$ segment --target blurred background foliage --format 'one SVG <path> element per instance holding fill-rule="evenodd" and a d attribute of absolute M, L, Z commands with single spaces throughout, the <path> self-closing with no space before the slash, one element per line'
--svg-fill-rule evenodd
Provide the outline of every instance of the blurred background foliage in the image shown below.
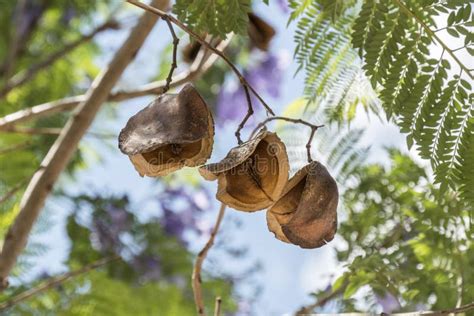
<path fill-rule="evenodd" d="M 387 149 L 391 162 L 387 165 L 366 162 L 371 147 L 360 144 L 366 128 L 352 124 L 365 114 L 388 125 L 387 117 L 397 120 L 396 108 L 387 107 L 387 76 L 398 69 L 394 66 L 388 71 L 364 62 L 372 57 L 369 50 L 355 51 L 353 39 L 354 24 L 364 22 L 359 12 L 384 1 L 277 0 L 277 5 L 289 15 L 288 24 L 296 25 L 294 61 L 305 82 L 301 98 L 287 105 L 282 111 L 284 115 L 326 125 L 316 134 L 313 156 L 327 165 L 338 182 L 340 190 L 340 222 L 336 251 L 337 261 L 345 266 L 344 274 L 331 282 L 326 289 L 312 294 L 316 303 L 330 295 L 333 299 L 315 307 L 323 311 L 406 311 L 449 308 L 474 301 L 474 277 L 469 267 L 474 266 L 472 219 L 474 214 L 467 178 L 452 177 L 441 189 L 434 182 L 433 172 L 397 149 Z M 55 189 L 54 198 L 67 202 L 73 210 L 64 224 L 71 245 L 64 264 L 70 272 L 105 258 L 115 258 L 112 262 L 48 289 L 8 309 L 6 315 L 191 315 L 195 310 L 189 282 L 196 251 L 191 241 L 207 239 L 210 227 L 202 224 L 204 215 L 212 209 L 211 196 L 198 177 L 177 175 L 154 181 L 152 201 L 160 213 L 154 217 L 140 218 L 139 206 L 126 195 L 72 194 L 62 188 Z M 141 12 L 129 10 L 121 1 L 0 0 L 0 117 L 31 106 L 85 92 L 100 69 L 108 49 L 94 39 L 86 40 L 40 70 L 23 83 L 7 91 L 8 83 L 92 32 L 118 33 L 128 29 Z M 260 50 L 247 35 L 251 2 L 246 0 L 218 1 L 176 0 L 173 12 L 197 31 L 219 37 L 229 32 L 236 34 L 226 52 L 256 90 L 275 100 L 281 95 L 285 58 L 272 50 Z M 13 221 L 26 185 L 57 136 L 53 135 L 0 132 L 0 239 Z M 238 121 L 246 114 L 244 91 L 223 62 L 218 62 L 194 83 L 212 108 L 218 128 Z M 27 248 L 17 266 L 11 287 L 0 296 L 0 306 L 22 292 L 49 280 L 53 276 L 39 273 L 32 276 L 28 272 L 38 259 L 54 245 L 47 245 L 36 237 L 50 228 L 54 214 L 47 209 L 36 226 Z M 215 296 L 222 296 L 226 314 L 243 313 L 235 282 L 248 282 L 248 275 L 227 275 L 210 270 L 203 273 L 207 309 L 212 310 Z M 275 127 L 287 145 L 293 172 L 305 163 L 305 145 L 309 131 L 303 127 L 277 123 Z M 67 169 L 68 185 L 73 185 L 78 170 L 91 168 L 93 164 L 82 159 L 85 153 L 96 156 L 100 163 L 101 152 L 89 142 L 83 142 Z M 455 28 L 472 16 L 466 5 L 447 1 L 447 23 Z M 63 126 L 69 114 L 61 113 L 21 125 L 26 128 L 57 128 Z M 171 43 L 162 49 L 159 68 L 147 80 L 165 79 L 171 62 Z M 436 8 L 422 17 L 427 22 L 443 9 L 442 1 L 406 1 L 418 13 L 423 7 Z M 246 256 L 245 249 L 232 248 L 231 242 L 227 245 L 217 244 L 233 261 Z M 460 105 L 471 123 L 472 92 L 459 93 L 460 99 L 469 101 Z M 472 168 L 473 160 L 466 148 L 455 169 Z M 102 131 L 89 137 L 102 146 L 110 146 L 109 137 Z M 391 25 L 384 13 L 372 28 L 381 32 Z M 99 115 L 113 119 L 116 108 L 109 103 Z M 417 34 L 416 25 L 407 23 L 407 34 Z M 473 32 L 462 29 L 456 35 L 471 38 Z M 191 42 L 181 33 L 182 47 Z M 462 199 L 456 189 L 464 186 Z M 248 127 L 253 128 L 257 122 L 252 118 Z M 263 114 L 257 105 L 257 118 Z M 180 65 L 186 63 L 180 54 Z"/>

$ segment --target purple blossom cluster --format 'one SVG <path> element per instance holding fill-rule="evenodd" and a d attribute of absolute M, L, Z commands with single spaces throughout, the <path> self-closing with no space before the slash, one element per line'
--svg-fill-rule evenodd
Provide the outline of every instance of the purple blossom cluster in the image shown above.
<path fill-rule="evenodd" d="M 205 232 L 201 224 L 199 217 L 210 205 L 210 198 L 207 192 L 201 188 L 188 192 L 184 187 L 175 189 L 171 188 L 166 188 L 157 198 L 162 211 L 162 215 L 160 219 L 162 227 L 167 234 L 176 238 L 186 247 L 188 243 L 185 236 L 189 233 L 194 233 L 199 235 Z"/>
<path fill-rule="evenodd" d="M 162 214 L 154 221 L 140 224 L 134 214 L 128 211 L 129 203 L 127 197 L 120 199 L 97 199 L 93 201 L 95 208 L 92 218 L 92 238 L 99 251 L 105 253 L 114 253 L 124 255 L 132 268 L 139 274 L 141 280 L 148 281 L 154 281 L 162 278 L 162 258 L 153 236 L 143 233 L 155 225 L 160 226 L 165 235 L 174 238 L 184 247 L 188 246 L 188 237 L 193 233 L 199 235 L 209 233 L 210 227 L 203 227 L 200 218 L 201 214 L 210 206 L 210 198 L 207 192 L 202 188 L 192 189 L 185 187 L 175 188 L 167 187 L 155 197 Z M 135 244 L 135 249 L 139 244 L 139 250 L 130 248 L 131 244 Z"/>
<path fill-rule="evenodd" d="M 97 240 L 100 252 L 110 252 L 119 253 L 124 246 L 120 239 L 121 234 L 128 232 L 133 224 L 133 215 L 127 211 L 124 207 L 120 207 L 112 203 L 107 203 L 98 211 L 93 214 L 93 237 Z M 124 198 L 119 202 L 128 203 L 128 198 Z"/>
<path fill-rule="evenodd" d="M 283 78 L 283 72 L 286 67 L 287 61 L 284 54 L 279 54 L 265 53 L 256 63 L 251 65 L 243 71 L 243 75 L 252 86 L 258 91 L 277 99 L 280 95 L 281 85 Z M 222 125 L 227 121 L 237 121 L 242 119 L 245 115 L 247 111 L 247 100 L 244 90 L 241 85 L 234 81 L 234 84 L 221 90 L 217 99 L 217 122 Z M 251 97 L 253 105 L 258 105 L 258 100 L 252 95 Z M 258 106 L 254 106 L 255 111 L 262 108 Z"/>
<path fill-rule="evenodd" d="M 393 295 L 387 292 L 384 296 L 376 295 L 376 299 L 378 304 L 382 306 L 383 312 L 389 314 L 399 309 L 400 309 L 401 306 L 397 298 Z"/>

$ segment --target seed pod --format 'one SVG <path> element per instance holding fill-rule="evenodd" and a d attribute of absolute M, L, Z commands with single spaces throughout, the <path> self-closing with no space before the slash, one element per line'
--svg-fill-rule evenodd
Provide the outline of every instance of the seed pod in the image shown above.
<path fill-rule="evenodd" d="M 212 150 L 214 131 L 214 123 L 210 112 L 205 102 L 193 86 L 188 84 L 177 94 L 165 94 L 160 96 L 146 107 L 130 118 L 125 127 L 119 135 L 119 149 L 128 156 L 141 176 L 147 175 L 151 177 L 164 176 L 185 166 L 192 167 L 204 164 L 211 154 Z"/>
<path fill-rule="evenodd" d="M 255 211 L 263 209 L 273 204 L 279 197 L 288 179 L 288 172 L 289 168 L 287 155 L 285 146 L 275 133 L 262 130 L 252 139 L 232 149 L 222 161 L 204 166 L 199 169 L 202 176 L 208 180 L 218 180 L 218 189 L 216 197 L 219 201 L 235 209 L 245 211 Z"/>
<path fill-rule="evenodd" d="M 182 57 L 184 62 L 188 63 L 192 63 L 195 59 L 197 56 L 202 45 L 199 42 L 195 41 L 191 41 L 193 42 L 190 42 L 183 48 L 182 53 Z"/>
<path fill-rule="evenodd" d="M 261 18 L 253 13 L 248 13 L 249 22 L 247 31 L 250 41 L 251 47 L 256 47 L 261 50 L 266 51 L 268 50 L 270 42 L 276 33 L 274 28 Z M 197 56 L 202 45 L 196 41 L 191 41 L 183 48 L 182 53 L 182 57 L 184 62 L 188 63 L 192 63 Z M 216 46 L 220 43 L 220 38 L 216 38 L 211 41 L 211 45 Z"/>
<path fill-rule="evenodd" d="M 268 210 L 267 219 L 269 229 L 273 232 L 278 239 L 283 239 L 281 233 L 290 242 L 304 248 L 319 248 L 333 239 L 337 229 L 337 219 L 338 189 L 335 181 L 324 166 L 318 162 L 311 162 L 296 173 L 288 182 L 279 200 Z M 277 229 L 275 221 L 282 227 Z"/>
<path fill-rule="evenodd" d="M 266 212 L 267 225 L 268 229 L 272 232 L 273 232 L 276 238 L 282 241 L 287 243 L 291 243 L 288 239 L 283 232 L 281 224 L 286 224 L 291 218 L 292 214 L 276 214 L 269 211 Z"/>
<path fill-rule="evenodd" d="M 248 34 L 251 41 L 252 45 L 264 51 L 268 50 L 271 41 L 276 32 L 275 32 L 274 28 L 261 18 L 252 12 L 248 14 L 249 19 Z"/>

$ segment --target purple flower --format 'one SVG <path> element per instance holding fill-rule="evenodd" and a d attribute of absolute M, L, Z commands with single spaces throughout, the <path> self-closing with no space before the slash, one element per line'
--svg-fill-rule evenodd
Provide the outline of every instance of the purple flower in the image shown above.
<path fill-rule="evenodd" d="M 142 254 L 133 258 L 132 266 L 136 272 L 140 274 L 143 280 L 148 281 L 159 281 L 162 275 L 160 259 L 158 257 L 146 254 Z"/>
<path fill-rule="evenodd" d="M 247 69 L 243 71 L 243 75 L 252 86 L 260 93 L 264 93 L 274 98 L 278 98 L 280 95 L 281 84 L 283 77 L 283 71 L 286 66 L 286 59 L 284 54 L 274 55 L 270 53 L 264 55 L 258 62 Z M 228 89 L 223 88 L 220 92 L 217 99 L 217 123 L 222 124 L 228 121 L 237 121 L 242 119 L 247 112 L 247 100 L 245 92 L 240 84 L 229 87 Z M 251 93 L 251 100 L 255 110 L 261 109 L 259 102 Z M 252 125 L 251 120 L 248 125 Z"/>
<path fill-rule="evenodd" d="M 281 11 L 285 14 L 289 13 L 290 10 L 288 5 L 288 1 L 286 0 L 277 0 L 277 3 Z"/>
<path fill-rule="evenodd" d="M 120 240 L 120 235 L 130 229 L 132 224 L 132 220 L 131 215 L 123 208 L 119 208 L 112 204 L 107 204 L 102 211 L 94 214 L 93 225 L 93 235 L 99 243 L 99 247 L 101 251 L 110 251 L 119 252 L 123 245 Z"/>
<path fill-rule="evenodd" d="M 378 295 L 376 295 L 376 299 L 378 303 L 382 306 L 383 312 L 389 314 L 399 309 L 400 308 L 400 304 L 397 298 L 391 294 L 387 292 L 383 297 Z"/>
<path fill-rule="evenodd" d="M 201 233 L 202 228 L 198 220 L 199 215 L 206 209 L 209 207 L 209 197 L 205 190 L 197 190 L 193 192 L 188 192 L 183 188 L 176 189 L 168 188 L 158 196 L 158 200 L 161 206 L 162 214 L 160 222 L 164 230 L 168 235 L 175 236 L 183 245 L 187 245 L 185 238 L 186 231 L 187 232 Z"/>

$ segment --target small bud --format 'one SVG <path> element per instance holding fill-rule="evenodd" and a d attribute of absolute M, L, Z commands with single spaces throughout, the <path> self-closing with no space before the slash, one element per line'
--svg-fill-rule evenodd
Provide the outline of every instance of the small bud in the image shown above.
<path fill-rule="evenodd" d="M 262 130 L 252 139 L 232 149 L 222 161 L 201 167 L 199 171 L 204 178 L 208 180 L 218 180 L 218 190 L 216 196 L 219 201 L 235 209 L 245 211 L 257 211 L 268 207 L 274 203 L 280 195 L 288 179 L 288 172 L 289 168 L 287 155 L 285 146 L 275 133 Z"/>
<path fill-rule="evenodd" d="M 304 167 L 295 174 L 288 182 L 279 200 L 268 210 L 267 219 L 268 226 L 278 239 L 286 241 L 285 238 L 290 242 L 304 248 L 317 248 L 324 245 L 333 239 L 337 229 L 337 208 L 339 195 L 336 182 L 332 177 L 324 166 L 318 162 L 314 161 Z M 278 223 L 281 227 L 276 227 Z"/>
<path fill-rule="evenodd" d="M 192 85 L 188 84 L 177 94 L 165 94 L 160 96 L 146 107 L 130 118 L 125 127 L 119 135 L 119 149 L 128 156 L 141 176 L 146 175 L 152 177 L 163 176 L 182 168 L 185 166 L 192 167 L 204 164 L 211 155 L 214 135 L 214 122 L 206 103 Z"/>

